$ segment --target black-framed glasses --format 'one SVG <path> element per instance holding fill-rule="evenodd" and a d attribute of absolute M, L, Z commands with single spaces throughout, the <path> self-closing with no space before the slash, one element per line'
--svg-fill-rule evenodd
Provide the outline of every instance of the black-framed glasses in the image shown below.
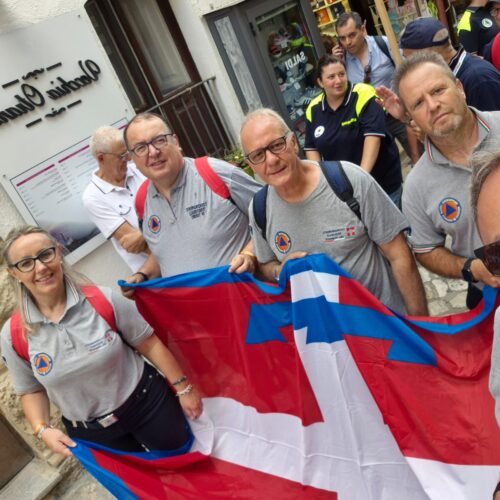
<path fill-rule="evenodd" d="M 500 241 L 497 241 L 490 244 L 486 245 L 474 250 L 474 255 L 482 261 L 489 272 L 496 276 L 500 276 Z"/>
<path fill-rule="evenodd" d="M 264 162 L 266 158 L 266 152 L 269 151 L 274 154 L 278 154 L 284 151 L 287 146 L 287 142 L 288 134 L 274 140 L 266 146 L 262 148 L 257 149 L 244 156 L 251 164 L 256 165 L 260 164 Z"/>
<path fill-rule="evenodd" d="M 47 264 L 54 260 L 57 252 L 55 246 L 51 246 L 42 250 L 34 257 L 25 258 L 15 263 L 8 266 L 13 267 L 24 273 L 31 272 L 35 267 L 37 259 L 44 264 Z"/>
<path fill-rule="evenodd" d="M 135 145 L 129 152 L 139 157 L 143 157 L 149 154 L 149 146 L 152 145 L 155 149 L 160 150 L 166 147 L 168 143 L 168 137 L 175 135 L 172 133 L 165 133 L 167 134 L 162 134 L 155 137 L 150 141 L 141 142 Z"/>
<path fill-rule="evenodd" d="M 102 154 L 106 155 L 110 155 L 116 157 L 118 160 L 123 161 L 128 159 L 130 154 L 129 153 L 128 151 L 125 152 L 121 154 L 108 152 L 102 152 Z"/>
<path fill-rule="evenodd" d="M 369 64 L 364 67 L 364 77 L 363 82 L 367 84 L 370 84 L 371 82 L 372 69 L 370 64 Z"/>
<path fill-rule="evenodd" d="M 490 10 L 490 14 L 492 17 L 496 17 L 500 12 L 500 7 L 495 7 Z"/>

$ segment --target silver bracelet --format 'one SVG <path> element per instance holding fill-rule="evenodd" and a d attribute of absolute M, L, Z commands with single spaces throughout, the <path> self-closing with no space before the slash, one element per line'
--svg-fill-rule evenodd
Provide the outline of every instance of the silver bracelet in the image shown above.
<path fill-rule="evenodd" d="M 181 377 L 173 382 L 172 381 L 172 386 L 174 386 L 179 385 L 179 384 L 188 380 L 188 377 L 186 375 L 182 375 Z"/>
<path fill-rule="evenodd" d="M 43 425 L 38 432 L 36 436 L 37 438 L 37 439 L 41 440 L 42 436 L 43 433 L 48 429 L 53 429 L 53 426 L 51 425 Z"/>
<path fill-rule="evenodd" d="M 177 397 L 181 397 L 188 394 L 193 390 L 193 386 L 192 384 L 188 384 L 183 390 L 177 392 L 176 395 Z"/>

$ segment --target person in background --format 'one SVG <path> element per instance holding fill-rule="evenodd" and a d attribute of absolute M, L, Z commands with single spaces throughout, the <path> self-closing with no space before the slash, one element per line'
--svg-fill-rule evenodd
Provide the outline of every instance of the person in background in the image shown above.
<path fill-rule="evenodd" d="M 332 55 L 345 60 L 348 78 L 353 84 L 360 83 L 366 83 L 376 87 L 383 85 L 390 88 L 395 69 L 395 65 L 386 36 L 373 36 L 367 35 L 366 24 L 357 12 L 345 12 L 339 16 L 336 22 L 336 30 L 341 44 L 333 48 Z M 405 124 L 389 115 L 386 115 L 387 127 L 388 131 L 398 140 L 413 164 L 417 161 L 421 153 L 416 139 L 411 132 L 409 134 Z"/>
<path fill-rule="evenodd" d="M 134 273 L 145 263 L 148 256 L 148 247 L 138 226 L 138 221 L 134 206 L 134 197 L 137 190 L 145 178 L 130 161 L 129 155 L 123 140 L 122 132 L 114 127 L 104 126 L 97 129 L 90 139 L 90 150 L 98 165 L 82 195 L 82 201 L 91 221 L 96 225 L 106 239 L 110 239 L 115 249 Z"/>
<path fill-rule="evenodd" d="M 462 46 L 455 50 L 450 41 L 449 32 L 441 22 L 432 17 L 425 17 L 409 22 L 400 37 L 400 45 L 404 56 L 408 57 L 417 52 L 424 50 L 432 51 L 442 56 L 462 85 L 466 96 L 467 104 L 481 111 L 495 111 L 500 110 L 500 73 L 486 60 L 467 53 Z M 377 92 L 380 96 L 385 95 L 378 87 Z"/>
<path fill-rule="evenodd" d="M 467 52 L 484 57 L 483 51 L 486 45 L 498 34 L 500 30 L 491 16 L 490 10 L 487 6 L 489 0 L 472 0 L 460 19 L 457 26 L 457 30 L 460 42 Z"/>
<path fill-rule="evenodd" d="M 324 92 L 312 100 L 306 111 L 306 136 L 304 150 L 307 158 L 311 160 L 344 160 L 360 165 L 362 169 L 371 174 L 398 207 L 401 207 L 402 179 L 401 165 L 397 148 L 393 139 L 386 127 L 385 113 L 376 102 L 376 93 L 372 86 L 363 83 L 353 84 L 348 80 L 344 62 L 334 56 L 326 55 L 319 60 L 317 68 L 317 82 Z"/>
<path fill-rule="evenodd" d="M 483 54 L 486 59 L 498 70 L 500 70 L 500 33 L 497 33 L 490 41 L 483 50 Z M 498 28 L 500 29 L 500 0 L 492 0 L 487 4 L 487 8 L 489 8 L 491 16 L 494 20 Z"/>
<path fill-rule="evenodd" d="M 49 233 L 37 227 L 26 226 L 11 231 L 4 242 L 3 255 L 12 284 L 17 292 L 17 311 L 5 324 L 0 334 L 1 348 L 15 390 L 20 396 L 23 411 L 36 436 L 55 452 L 68 457 L 75 443 L 72 438 L 81 439 L 122 451 L 175 450 L 189 442 L 190 432 L 182 410 L 191 418 L 198 418 L 202 411 L 202 400 L 173 356 L 137 311 L 135 303 L 102 287 L 82 287 L 73 271 L 63 260 L 62 249 Z M 67 434 L 50 425 L 50 402 L 60 409 Z M 112 313 L 112 317 L 104 317 L 104 310 Z M 145 363 L 143 356 L 155 366 Z"/>

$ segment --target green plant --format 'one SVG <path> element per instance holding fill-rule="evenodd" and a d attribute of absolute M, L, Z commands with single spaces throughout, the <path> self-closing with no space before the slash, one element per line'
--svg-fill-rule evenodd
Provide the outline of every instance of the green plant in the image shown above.
<path fill-rule="evenodd" d="M 240 148 L 234 148 L 225 153 L 223 159 L 226 161 L 240 168 L 246 172 L 249 175 L 253 177 L 254 175 L 253 171 L 246 161 L 243 153 Z"/>

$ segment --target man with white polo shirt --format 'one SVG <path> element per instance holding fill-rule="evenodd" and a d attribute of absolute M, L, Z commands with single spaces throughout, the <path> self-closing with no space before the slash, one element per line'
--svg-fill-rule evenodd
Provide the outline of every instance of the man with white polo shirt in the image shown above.
<path fill-rule="evenodd" d="M 134 197 L 137 190 L 145 178 L 129 161 L 129 156 L 123 140 L 122 132 L 113 127 L 103 126 L 96 130 L 90 140 L 90 149 L 99 166 L 93 173 L 91 179 L 82 196 L 82 200 L 90 218 L 102 233 L 106 239 L 110 239 L 117 252 L 134 272 L 142 266 L 148 257 L 148 247 L 138 226 L 138 221 L 134 206 Z"/>

